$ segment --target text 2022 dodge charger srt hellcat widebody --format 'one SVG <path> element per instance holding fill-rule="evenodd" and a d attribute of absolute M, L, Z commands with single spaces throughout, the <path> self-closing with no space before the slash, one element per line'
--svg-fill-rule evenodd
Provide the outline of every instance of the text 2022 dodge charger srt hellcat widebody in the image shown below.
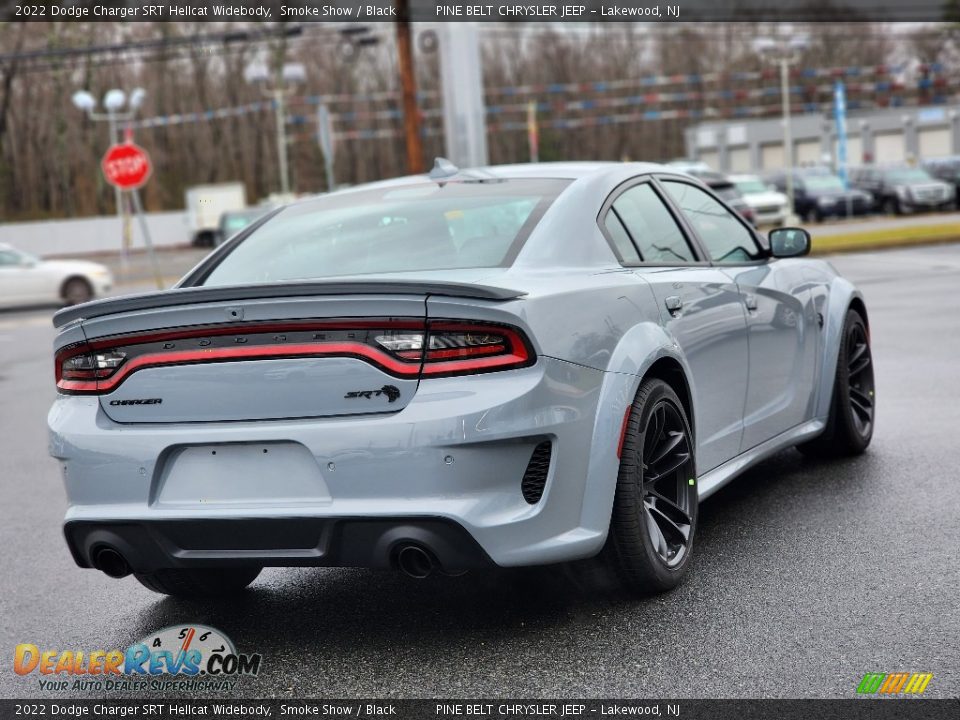
<path fill-rule="evenodd" d="M 463 171 L 440 162 L 434 173 L 372 184 L 296 203 L 259 220 L 206 258 L 170 291 L 91 302 L 56 314 L 55 366 L 58 395 L 49 414 L 51 454 L 61 462 L 69 502 L 64 535 L 77 563 L 119 577 L 132 573 L 149 588 L 174 595 L 222 594 L 244 588 L 264 566 L 349 566 L 397 568 L 415 576 L 486 566 L 527 566 L 586 559 L 629 592 L 650 593 L 676 586 L 688 566 L 695 538 L 698 502 L 759 460 L 791 445 L 811 454 L 854 454 L 867 448 L 874 424 L 874 386 L 866 309 L 861 294 L 826 262 L 807 258 L 809 234 L 783 227 L 764 239 L 697 180 L 651 164 L 536 164 Z"/>

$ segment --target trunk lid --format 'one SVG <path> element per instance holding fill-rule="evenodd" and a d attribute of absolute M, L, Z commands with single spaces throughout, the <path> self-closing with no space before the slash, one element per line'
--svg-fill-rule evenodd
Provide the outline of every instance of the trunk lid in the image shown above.
<path fill-rule="evenodd" d="M 347 298 L 303 298 L 247 300 L 138 310 L 90 319 L 81 324 L 88 343 L 95 352 L 126 354 L 113 377 L 98 379 L 101 407 L 112 420 L 125 423 L 149 423 L 231 421 L 340 416 L 400 411 L 412 400 L 419 383 L 419 363 L 401 360 L 379 345 L 375 338 L 422 330 L 425 320 L 425 296 L 359 296 Z"/>
<path fill-rule="evenodd" d="M 425 334 L 427 298 L 432 294 L 471 296 L 492 300 L 509 299 L 523 294 L 501 288 L 452 283 L 368 280 L 349 282 L 182 289 L 95 302 L 62 311 L 53 318 L 59 328 L 71 323 L 61 337 L 75 339 L 78 326 L 85 338 L 84 356 L 92 359 L 94 370 L 81 368 L 57 380 L 65 392 L 95 392 L 107 417 L 121 423 L 172 423 L 332 417 L 397 412 L 407 406 L 417 391 L 422 365 L 416 341 Z M 58 352 L 58 369 L 67 354 L 79 352 L 75 341 Z"/>

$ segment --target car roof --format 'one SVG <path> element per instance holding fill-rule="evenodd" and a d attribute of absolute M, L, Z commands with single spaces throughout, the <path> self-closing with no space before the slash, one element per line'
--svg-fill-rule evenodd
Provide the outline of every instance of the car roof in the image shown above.
<path fill-rule="evenodd" d="M 629 175 L 635 176 L 653 173 L 662 173 L 677 176 L 695 177 L 667 165 L 646 162 L 582 161 L 508 164 L 461 168 L 457 168 L 457 172 L 439 180 L 453 182 L 467 180 L 490 179 L 562 179 L 574 181 L 592 177 Z M 438 182 L 427 174 L 411 175 L 354 185 L 322 195 L 330 196 L 432 182 Z M 321 195 L 300 197 L 293 205 L 315 199 Z"/>
<path fill-rule="evenodd" d="M 618 171 L 629 165 L 636 174 L 659 172 L 676 172 L 676 169 L 661 164 L 644 162 L 627 163 L 608 161 L 578 161 L 570 162 L 526 163 L 488 166 L 468 169 L 463 172 L 488 173 L 497 177 L 508 178 L 560 178 L 573 180 L 608 171 Z"/>
<path fill-rule="evenodd" d="M 636 162 L 630 163 L 607 161 L 572 161 L 568 162 L 525 163 L 459 168 L 457 172 L 448 176 L 448 180 L 477 179 L 487 178 L 496 179 L 528 178 L 535 179 L 565 179 L 574 180 L 607 173 L 622 173 L 625 169 L 636 175 L 659 172 L 677 174 L 677 169 L 661 164 L 645 162 Z M 399 177 L 351 187 L 344 190 L 345 193 L 351 190 L 431 181 L 429 174 L 422 174 Z"/>

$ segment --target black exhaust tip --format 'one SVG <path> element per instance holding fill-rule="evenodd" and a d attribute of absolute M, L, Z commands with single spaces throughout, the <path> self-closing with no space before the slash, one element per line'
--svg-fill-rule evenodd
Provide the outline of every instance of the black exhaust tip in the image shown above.
<path fill-rule="evenodd" d="M 400 570 L 409 576 L 418 579 L 422 579 L 427 577 L 434 571 L 435 563 L 431 555 L 421 547 L 416 545 L 406 545 L 400 549 L 397 555 L 397 564 Z"/>
<path fill-rule="evenodd" d="M 127 561 L 119 552 L 112 548 L 104 547 L 95 552 L 92 560 L 95 568 L 112 578 L 119 579 L 131 574 L 132 571 Z"/>

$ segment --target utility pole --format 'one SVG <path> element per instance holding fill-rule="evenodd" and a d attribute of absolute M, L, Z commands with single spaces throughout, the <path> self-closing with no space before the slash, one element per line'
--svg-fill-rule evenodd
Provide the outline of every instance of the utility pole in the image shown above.
<path fill-rule="evenodd" d="M 412 47 L 409 0 L 395 0 L 397 11 L 396 33 L 402 94 L 402 104 L 407 156 L 407 169 L 410 174 L 418 174 L 423 172 L 423 162 L 419 113 L 416 97 L 416 85 Z"/>

